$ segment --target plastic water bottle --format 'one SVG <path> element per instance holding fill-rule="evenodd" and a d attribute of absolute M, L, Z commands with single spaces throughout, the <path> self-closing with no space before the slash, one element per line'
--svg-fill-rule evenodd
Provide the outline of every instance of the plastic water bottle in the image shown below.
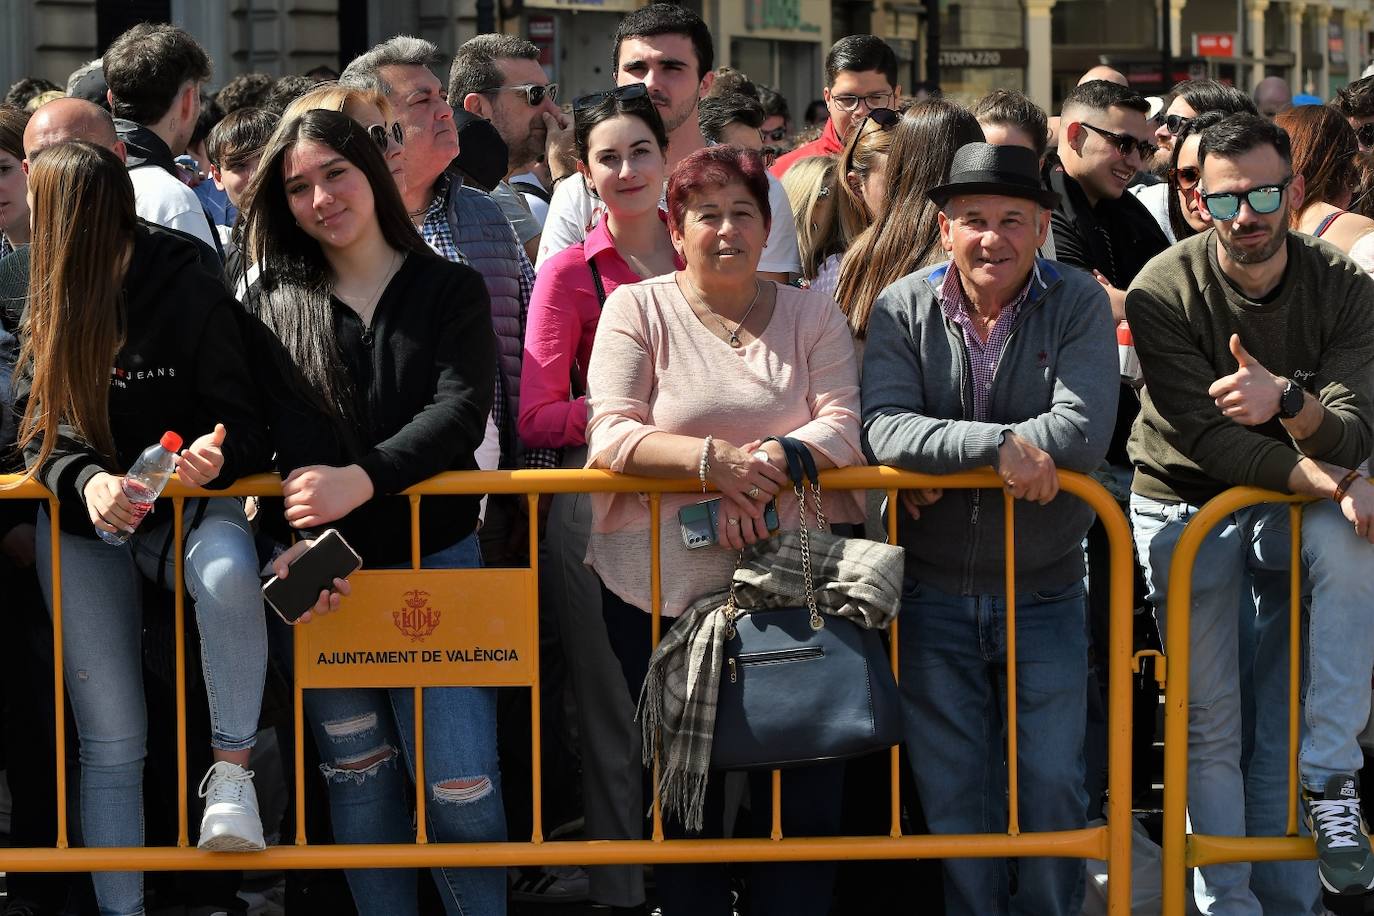
<path fill-rule="evenodd" d="M 123 492 L 134 509 L 133 528 L 137 527 L 154 504 L 176 467 L 176 455 L 182 445 L 182 437 L 174 432 L 168 431 L 163 434 L 158 443 L 147 448 L 134 463 L 122 481 Z M 107 543 L 114 545 L 123 545 L 133 532 L 110 532 L 98 529 L 99 536 Z"/>

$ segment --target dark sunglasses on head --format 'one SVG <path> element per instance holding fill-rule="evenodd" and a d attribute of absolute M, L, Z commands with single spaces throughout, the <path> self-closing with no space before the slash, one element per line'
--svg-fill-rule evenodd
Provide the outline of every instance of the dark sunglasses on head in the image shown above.
<path fill-rule="evenodd" d="M 1210 215 L 1216 220 L 1225 221 L 1233 219 L 1239 214 L 1242 198 L 1256 214 L 1265 215 L 1273 213 L 1280 208 L 1285 190 L 1293 180 L 1291 175 L 1278 184 L 1260 186 L 1241 192 L 1229 192 L 1201 193 L 1201 198 Z"/>
<path fill-rule="evenodd" d="M 889 130 L 896 126 L 901 117 L 899 113 L 890 108 L 884 107 L 878 107 L 869 111 L 864 120 L 870 120 L 877 124 L 882 130 Z"/>
<path fill-rule="evenodd" d="M 1185 191 L 1194 189 L 1200 179 L 1200 169 L 1197 167 L 1183 167 L 1170 169 L 1170 174 L 1173 178 L 1178 188 Z"/>
<path fill-rule="evenodd" d="M 398 120 L 388 127 L 381 124 L 371 125 L 366 129 L 381 151 L 386 152 L 390 139 L 400 146 L 404 145 L 404 130 Z"/>
<path fill-rule="evenodd" d="M 559 86 L 555 83 L 547 84 L 527 84 L 515 86 L 497 87 L 481 90 L 481 94 L 505 91 L 519 92 L 525 95 L 526 100 L 530 107 L 537 107 L 546 100 L 555 104 Z"/>
<path fill-rule="evenodd" d="M 1163 120 L 1163 124 L 1168 133 L 1176 137 L 1193 119 L 1177 114 L 1169 114 Z"/>
<path fill-rule="evenodd" d="M 1356 131 L 1357 140 L 1360 146 L 1367 149 L 1374 148 L 1374 123 L 1367 123 L 1359 127 Z"/>
<path fill-rule="evenodd" d="M 580 96 L 573 101 L 574 112 L 594 107 L 612 98 L 618 101 L 624 101 L 649 95 L 647 88 L 643 83 L 630 83 L 613 89 Z"/>
<path fill-rule="evenodd" d="M 787 135 L 787 131 L 785 127 L 779 127 L 772 130 L 766 131 L 761 130 L 760 132 L 765 143 L 769 141 L 777 142 L 781 142 L 785 140 Z"/>
<path fill-rule="evenodd" d="M 1146 140 L 1141 140 L 1131 136 L 1112 132 L 1081 121 L 1082 126 L 1096 133 L 1109 141 L 1120 153 L 1124 157 L 1128 156 L 1133 152 L 1138 152 L 1142 160 L 1149 160 L 1158 150 L 1158 146 Z"/>

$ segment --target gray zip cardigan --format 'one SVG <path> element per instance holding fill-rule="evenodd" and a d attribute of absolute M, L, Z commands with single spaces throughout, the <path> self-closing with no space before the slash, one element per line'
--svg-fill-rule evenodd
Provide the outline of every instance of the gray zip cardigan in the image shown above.
<path fill-rule="evenodd" d="M 862 375 L 862 408 L 865 450 L 872 461 L 922 473 L 943 474 L 996 465 L 1002 432 L 1012 430 L 1049 454 L 1058 468 L 1089 473 L 1103 461 L 1116 417 L 1119 371 L 1111 309 L 1105 291 L 1088 273 L 1038 258 L 1027 298 L 1019 310 L 989 391 L 989 422 L 973 420 L 972 373 L 961 329 L 944 315 L 939 296 L 950 264 L 920 270 L 888 286 L 876 300 L 869 323 Z M 951 594 L 1004 594 L 1004 505 L 999 490 L 951 490 L 913 521 L 902 511 L 898 538 L 906 551 L 908 576 Z M 1079 498 L 1063 493 L 1045 507 L 1019 500 L 1015 504 L 1017 594 L 1060 592 L 1085 575 L 1081 543 L 1094 514 Z"/>

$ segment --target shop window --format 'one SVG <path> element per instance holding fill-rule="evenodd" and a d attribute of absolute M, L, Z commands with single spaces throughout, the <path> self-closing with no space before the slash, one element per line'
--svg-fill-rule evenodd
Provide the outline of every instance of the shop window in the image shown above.
<path fill-rule="evenodd" d="M 941 69 L 941 88 L 944 96 L 966 105 L 972 105 L 994 89 L 1003 88 L 1024 91 L 1024 71 L 1019 68 L 976 68 L 946 67 Z"/>
<path fill-rule="evenodd" d="M 1052 10 L 1052 41 L 1055 46 L 1073 46 L 1097 48 L 1153 48 L 1157 46 L 1157 17 L 1154 4 L 1130 0 L 1058 0 Z"/>

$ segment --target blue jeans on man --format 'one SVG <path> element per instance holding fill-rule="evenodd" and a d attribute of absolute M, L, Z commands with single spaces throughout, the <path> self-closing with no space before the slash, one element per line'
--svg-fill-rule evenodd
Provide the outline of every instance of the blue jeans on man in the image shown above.
<path fill-rule="evenodd" d="M 1288 817 L 1289 554 L 1290 534 L 1288 505 L 1262 505 L 1240 510 L 1214 528 L 1204 540 L 1193 568 L 1190 657 L 1188 802 L 1192 829 L 1201 834 L 1232 836 L 1283 835 Z M 1367 720 L 1370 705 L 1369 676 L 1374 667 L 1374 630 L 1366 621 L 1374 600 L 1374 547 L 1358 538 L 1336 504 L 1326 501 L 1303 506 L 1301 538 L 1305 593 L 1310 596 L 1304 663 L 1305 688 L 1299 766 L 1302 785 L 1320 793 L 1332 774 L 1359 772 L 1364 760 L 1356 739 Z M 1228 863 L 1201 869 L 1194 887 L 1197 904 L 1209 916 L 1264 913 L 1300 916 L 1321 911 L 1316 867 L 1312 862 Z M 1132 496 L 1131 515 L 1137 546 L 1162 631 L 1168 632 L 1164 608 L 1174 547 L 1196 507 Z M 1247 588 L 1254 594 L 1253 657 L 1241 658 L 1242 598 Z M 1248 668 L 1254 697 L 1253 740 L 1245 758 L 1242 674 Z"/>
<path fill-rule="evenodd" d="M 998 595 L 952 595 L 922 583 L 908 584 L 900 616 L 900 678 L 908 749 L 915 779 L 931 832 L 939 834 L 1004 833 L 1008 827 L 1006 747 L 1006 599 Z M 1017 719 L 1020 828 L 1028 832 L 1078 829 L 1086 826 L 1083 749 L 1086 714 L 1087 649 L 1085 592 L 1080 580 L 1059 589 L 1016 596 Z M 1086 869 L 1082 860 L 1054 858 L 988 859 L 945 860 L 945 910 L 948 916 L 1076 916 L 1081 911 Z"/>

